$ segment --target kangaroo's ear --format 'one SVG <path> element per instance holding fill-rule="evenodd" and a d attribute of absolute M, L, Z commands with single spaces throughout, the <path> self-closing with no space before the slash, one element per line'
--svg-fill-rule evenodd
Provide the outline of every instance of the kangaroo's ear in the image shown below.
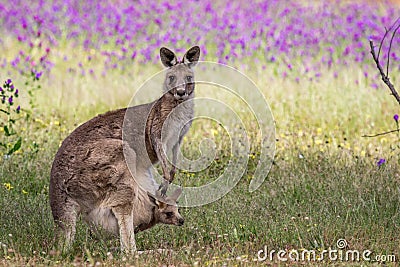
<path fill-rule="evenodd" d="M 162 47 L 160 50 L 160 56 L 162 64 L 166 67 L 170 67 L 178 63 L 178 61 L 176 55 L 170 50 L 168 48 Z"/>
<path fill-rule="evenodd" d="M 153 205 L 154 204 L 157 208 L 161 209 L 165 208 L 167 204 L 163 202 L 158 200 L 156 197 L 157 196 L 152 195 L 151 193 L 147 192 L 147 194 L 149 198 Z"/>
<path fill-rule="evenodd" d="M 199 59 L 200 55 L 200 48 L 199 46 L 195 46 L 191 48 L 190 48 L 185 54 L 183 58 L 183 63 L 185 63 L 189 65 L 189 67 L 194 67 L 197 63 Z"/>
<path fill-rule="evenodd" d="M 176 202 L 177 198 L 178 199 L 182 192 L 182 190 L 183 189 L 179 188 L 175 190 L 169 198 L 172 200 Z"/>
<path fill-rule="evenodd" d="M 158 206 L 157 202 L 159 201 L 155 198 L 155 196 L 148 192 L 147 193 L 147 194 L 149 198 L 152 203 L 153 204 L 157 206 Z"/>

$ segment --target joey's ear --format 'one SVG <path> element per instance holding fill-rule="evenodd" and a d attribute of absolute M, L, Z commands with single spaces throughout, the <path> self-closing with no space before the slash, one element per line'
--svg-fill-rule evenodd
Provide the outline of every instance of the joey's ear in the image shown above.
<path fill-rule="evenodd" d="M 188 64 L 189 67 L 194 67 L 197 63 L 199 59 L 200 55 L 200 48 L 199 46 L 195 46 L 191 48 L 185 53 L 185 54 L 183 58 L 183 63 Z"/>
<path fill-rule="evenodd" d="M 147 192 L 148 196 L 150 200 L 158 209 L 162 209 L 166 207 L 167 205 L 167 204 L 157 199 L 157 196 L 152 195 L 151 193 Z"/>
<path fill-rule="evenodd" d="M 172 200 L 176 202 L 177 198 L 178 199 L 182 192 L 182 190 L 183 189 L 179 188 L 175 190 L 169 198 Z"/>
<path fill-rule="evenodd" d="M 160 56 L 162 64 L 166 67 L 170 67 L 178 63 L 178 61 L 176 55 L 170 50 L 168 48 L 162 47 L 160 50 Z"/>
<path fill-rule="evenodd" d="M 148 192 L 147 193 L 147 194 L 150 200 L 154 205 L 158 206 L 158 201 L 155 197 L 155 196 Z"/>

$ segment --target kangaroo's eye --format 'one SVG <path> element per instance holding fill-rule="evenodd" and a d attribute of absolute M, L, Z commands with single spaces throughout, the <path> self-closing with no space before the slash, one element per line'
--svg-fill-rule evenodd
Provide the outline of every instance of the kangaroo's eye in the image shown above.
<path fill-rule="evenodd" d="M 173 215 L 173 212 L 166 212 L 166 216 L 169 218 L 173 217 L 174 213 Z"/>
<path fill-rule="evenodd" d="M 192 82 L 193 78 L 192 76 L 186 76 L 186 81 L 188 82 Z"/>
<path fill-rule="evenodd" d="M 169 83 L 171 83 L 175 80 L 175 76 L 172 76 L 172 75 L 168 77 L 169 79 Z"/>

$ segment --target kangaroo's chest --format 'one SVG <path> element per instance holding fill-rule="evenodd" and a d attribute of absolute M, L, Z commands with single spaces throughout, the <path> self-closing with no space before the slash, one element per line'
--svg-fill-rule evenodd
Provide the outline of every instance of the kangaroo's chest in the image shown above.
<path fill-rule="evenodd" d="M 188 131 L 191 125 L 193 117 L 193 108 L 182 106 L 184 107 L 178 107 L 177 110 L 172 111 L 169 115 L 164 121 L 161 133 L 161 141 L 166 151 L 171 151 L 174 146 L 179 143 L 181 139 Z"/>
<path fill-rule="evenodd" d="M 194 115 L 193 102 L 184 102 L 177 106 L 169 106 L 164 102 L 160 101 L 154 105 L 150 114 L 149 119 L 146 125 L 146 147 L 148 156 L 153 164 L 158 161 L 157 154 L 155 150 L 155 140 L 157 139 L 161 141 L 164 152 L 170 155 L 174 146 L 178 144 L 183 137 L 189 130 Z"/>

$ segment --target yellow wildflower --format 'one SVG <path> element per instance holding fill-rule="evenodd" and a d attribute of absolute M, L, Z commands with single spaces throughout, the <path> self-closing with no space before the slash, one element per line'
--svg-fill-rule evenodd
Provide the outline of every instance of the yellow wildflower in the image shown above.
<path fill-rule="evenodd" d="M 12 187 L 11 183 L 3 183 L 3 184 L 7 190 L 9 190 L 13 189 L 13 185 Z"/>

